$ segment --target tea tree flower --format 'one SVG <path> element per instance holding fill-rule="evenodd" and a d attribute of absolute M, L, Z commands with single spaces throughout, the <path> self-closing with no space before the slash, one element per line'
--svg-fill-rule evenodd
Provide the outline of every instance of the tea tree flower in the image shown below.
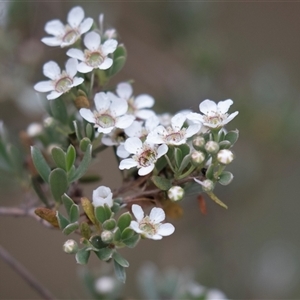
<path fill-rule="evenodd" d="M 43 74 L 52 80 L 46 81 L 42 81 L 38 83 L 34 87 L 34 89 L 39 92 L 52 92 L 46 96 L 48 100 L 52 100 L 57 98 L 63 94 L 67 92 L 73 87 L 80 85 L 85 79 L 79 77 L 75 77 L 77 70 L 77 59 L 68 59 L 65 66 L 66 70 L 62 71 L 56 62 L 52 61 L 47 62 L 43 67 Z"/>
<path fill-rule="evenodd" d="M 123 129 L 131 125 L 135 117 L 126 114 L 128 107 L 128 105 L 126 101 L 117 97 L 109 92 L 107 93 L 101 92 L 96 94 L 94 99 L 96 110 L 92 112 L 90 109 L 85 108 L 81 108 L 79 112 L 81 116 L 89 122 L 94 123 L 94 127 L 97 128 L 98 132 L 106 133 L 110 133 L 114 128 L 119 128 Z"/>
<path fill-rule="evenodd" d="M 171 125 L 166 128 L 161 125 L 157 127 L 151 132 L 149 134 L 147 138 L 147 142 L 157 144 L 161 144 L 163 143 L 173 145 L 180 145 L 186 143 L 186 139 L 196 134 L 200 129 L 200 124 L 194 124 L 187 127 L 187 128 L 183 127 L 186 117 L 183 113 L 179 113 L 172 117 L 171 121 Z"/>
<path fill-rule="evenodd" d="M 51 21 L 47 22 L 45 26 L 45 31 L 49 34 L 54 36 L 52 37 L 46 37 L 41 40 L 44 43 L 49 46 L 58 46 L 65 47 L 73 44 L 79 39 L 81 35 L 85 33 L 92 27 L 93 23 L 93 18 L 88 18 L 84 19 L 84 10 L 79 6 L 78 6 L 71 9 L 69 13 L 67 18 L 68 24 L 64 25 L 61 21 L 56 19 Z"/>
<path fill-rule="evenodd" d="M 84 50 L 84 52 L 78 49 L 73 48 L 68 50 L 66 54 L 71 57 L 75 58 L 81 61 L 78 65 L 77 70 L 82 73 L 86 73 L 90 72 L 94 69 L 98 69 L 105 70 L 111 67 L 113 63 L 112 59 L 108 57 L 108 54 L 112 53 L 116 50 L 118 42 L 113 39 L 106 40 L 102 46 L 101 43 L 101 39 L 100 35 L 95 32 L 91 32 L 86 34 L 84 38 L 84 45 L 88 48 Z"/>
<path fill-rule="evenodd" d="M 161 222 L 165 219 L 165 214 L 162 208 L 153 207 L 149 216 L 144 216 L 144 212 L 140 205 L 134 204 L 132 207 L 132 211 L 137 221 L 131 221 L 130 227 L 136 232 L 142 235 L 143 237 L 155 240 L 160 240 L 164 236 L 168 236 L 172 234 L 175 230 L 174 226 L 170 223 L 166 223 L 162 224 Z"/>
<path fill-rule="evenodd" d="M 217 154 L 217 159 L 221 164 L 225 165 L 229 164 L 233 161 L 234 157 L 233 153 L 229 150 L 227 149 L 224 149 L 220 150 Z"/>
<path fill-rule="evenodd" d="M 167 153 L 168 149 L 167 145 L 163 144 L 158 147 L 158 146 L 152 144 L 144 143 L 137 137 L 133 137 L 127 139 L 124 144 L 125 150 L 132 154 L 135 154 L 131 158 L 123 159 L 120 163 L 119 167 L 121 170 L 128 169 L 135 167 L 139 168 L 138 174 L 141 176 L 147 175 L 154 169 L 156 161 L 162 156 Z"/>
<path fill-rule="evenodd" d="M 187 118 L 197 123 L 201 123 L 205 126 L 212 129 L 219 128 L 223 127 L 233 119 L 238 113 L 238 111 L 231 114 L 228 114 L 229 107 L 233 104 L 233 101 L 230 99 L 218 102 L 218 105 L 213 101 L 207 99 L 200 103 L 199 108 L 203 115 L 196 113 L 191 113 L 187 115 Z"/>
<path fill-rule="evenodd" d="M 110 207 L 114 206 L 113 205 L 113 198 L 112 200 L 113 195 L 110 188 L 103 186 L 101 186 L 94 190 L 93 189 L 93 193 L 92 200 L 93 198 L 92 204 L 93 202 L 94 207 L 102 206 L 105 204 L 106 204 Z"/>
<path fill-rule="evenodd" d="M 119 97 L 126 100 L 128 103 L 129 108 L 127 112 L 134 115 L 138 118 L 143 119 L 147 119 L 155 115 L 153 111 L 149 109 L 153 106 L 155 101 L 154 100 L 151 96 L 146 94 L 142 94 L 136 97 L 133 97 L 133 90 L 131 84 L 124 82 L 123 83 L 119 83 L 117 86 L 116 92 Z"/>

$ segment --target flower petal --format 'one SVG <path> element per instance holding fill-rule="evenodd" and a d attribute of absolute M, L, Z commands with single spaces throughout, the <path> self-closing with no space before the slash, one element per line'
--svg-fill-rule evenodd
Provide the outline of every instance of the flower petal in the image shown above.
<path fill-rule="evenodd" d="M 239 112 L 237 111 L 233 113 L 228 116 L 226 120 L 223 121 L 223 125 L 227 124 L 228 123 L 237 115 L 238 115 Z"/>
<path fill-rule="evenodd" d="M 229 108 L 233 103 L 234 102 L 230 99 L 226 99 L 228 100 L 220 101 L 219 101 L 217 105 L 218 109 L 218 111 L 224 114 L 225 113 L 229 110 Z"/>
<path fill-rule="evenodd" d="M 83 73 L 87 73 L 92 71 L 93 69 L 94 68 L 89 66 L 84 62 L 82 62 L 78 64 L 77 68 L 78 72 Z"/>
<path fill-rule="evenodd" d="M 84 79 L 80 77 L 74 77 L 73 80 L 73 86 L 77 86 L 81 84 L 82 82 L 83 84 Z"/>
<path fill-rule="evenodd" d="M 154 111 L 153 111 L 149 109 L 144 109 L 136 111 L 135 115 L 136 117 L 141 119 L 146 120 L 154 116 L 155 116 L 155 115 Z"/>
<path fill-rule="evenodd" d="M 168 236 L 172 234 L 175 230 L 175 227 L 170 223 L 163 223 L 165 224 L 161 224 L 158 230 L 157 234 L 164 236 Z"/>
<path fill-rule="evenodd" d="M 93 112 L 89 109 L 85 108 L 81 108 L 79 111 L 80 115 L 86 120 L 91 123 L 95 123 L 95 118 Z"/>
<path fill-rule="evenodd" d="M 218 106 L 217 108 L 217 104 L 213 101 L 207 99 L 205 100 L 204 101 L 200 103 L 199 108 L 202 113 L 208 115 L 206 114 L 210 114 L 212 112 L 217 112 Z"/>
<path fill-rule="evenodd" d="M 39 92 L 48 92 L 54 90 L 54 85 L 53 87 L 52 81 L 41 81 L 34 85 L 34 89 Z"/>
<path fill-rule="evenodd" d="M 137 109 L 147 108 L 151 108 L 154 104 L 155 101 L 154 98 L 149 95 L 145 94 L 143 94 L 136 97 L 134 102 Z"/>
<path fill-rule="evenodd" d="M 71 58 L 67 60 L 66 65 L 66 71 L 68 75 L 72 78 L 76 75 L 77 71 L 77 66 L 78 64 L 77 59 L 73 58 Z"/>
<path fill-rule="evenodd" d="M 45 63 L 43 67 L 43 74 L 47 77 L 53 80 L 55 80 L 60 76 L 61 72 L 61 70 L 57 63 L 53 61 L 48 61 L 50 62 Z"/>
<path fill-rule="evenodd" d="M 56 36 L 64 35 L 65 30 L 64 25 L 60 20 L 54 20 L 47 22 L 45 25 L 44 30 L 49 34 Z"/>
<path fill-rule="evenodd" d="M 187 119 L 193 121 L 195 123 L 202 123 L 203 121 L 203 116 L 201 114 L 197 113 L 190 113 L 186 115 Z"/>
<path fill-rule="evenodd" d="M 67 20 L 70 26 L 74 28 L 78 27 L 79 25 L 82 21 L 84 17 L 84 11 L 81 6 L 77 6 L 73 8 L 69 11 L 67 18 Z"/>
<path fill-rule="evenodd" d="M 155 165 L 153 164 L 150 165 L 146 167 L 141 167 L 138 172 L 138 173 L 140 176 L 144 176 L 150 173 L 154 169 Z"/>
<path fill-rule="evenodd" d="M 116 152 L 118 157 L 122 158 L 126 158 L 131 154 L 125 150 L 124 144 L 120 144 L 117 148 L 117 152 Z"/>
<path fill-rule="evenodd" d="M 80 24 L 79 29 L 80 34 L 84 34 L 85 33 L 91 28 L 94 22 L 95 21 L 91 18 L 87 18 Z"/>
<path fill-rule="evenodd" d="M 158 234 L 157 234 L 150 236 L 149 234 L 147 237 L 153 240 L 161 240 L 162 238 L 162 236 Z"/>
<path fill-rule="evenodd" d="M 163 209 L 158 207 L 153 207 L 151 211 L 149 216 L 151 221 L 155 224 L 157 224 L 161 222 L 165 219 L 165 213 Z"/>
<path fill-rule="evenodd" d="M 94 101 L 96 108 L 98 112 L 104 112 L 108 110 L 110 106 L 111 102 L 109 98 L 106 93 L 102 92 L 100 92 L 95 94 Z"/>
<path fill-rule="evenodd" d="M 133 204 L 131 208 L 132 212 L 134 216 L 137 220 L 139 223 L 144 217 L 144 212 L 141 206 L 136 204 Z"/>
<path fill-rule="evenodd" d="M 135 221 L 131 221 L 130 226 L 131 230 L 132 229 L 137 233 L 143 233 L 143 232 L 139 227 L 139 223 L 138 223 Z"/>
<path fill-rule="evenodd" d="M 126 115 L 119 117 L 116 122 L 115 127 L 119 128 L 124 129 L 130 126 L 133 122 L 135 118 L 134 116 L 130 115 Z"/>
<path fill-rule="evenodd" d="M 124 159 L 120 162 L 119 167 L 120 170 L 129 169 L 134 168 L 132 167 L 137 167 L 137 162 L 131 158 L 126 158 L 128 159 Z"/>
<path fill-rule="evenodd" d="M 128 151 L 129 153 L 136 154 L 142 149 L 142 142 L 139 138 L 135 137 L 131 137 L 126 140 L 124 145 L 127 152 Z"/>
<path fill-rule="evenodd" d="M 60 93 L 56 91 L 52 91 L 51 93 L 47 95 L 47 98 L 48 100 L 52 100 L 56 99 L 62 95 L 64 93 L 60 92 Z"/>
<path fill-rule="evenodd" d="M 126 100 L 118 98 L 114 95 L 111 93 L 109 92 L 107 93 L 111 100 L 111 104 L 110 108 L 113 113 L 115 116 L 119 116 L 123 115 L 127 112 L 128 108 L 128 104 Z"/>
<path fill-rule="evenodd" d="M 103 62 L 99 65 L 99 69 L 104 70 L 105 70 L 111 67 L 113 63 L 113 60 L 110 58 L 106 57 Z"/>
<path fill-rule="evenodd" d="M 60 38 L 56 37 L 44 37 L 46 38 L 42 38 L 41 41 L 48 46 L 52 46 L 52 47 L 56 46 L 60 46 L 62 42 Z"/>
<path fill-rule="evenodd" d="M 104 55 L 107 55 L 114 52 L 116 50 L 118 42 L 117 41 L 113 39 L 108 39 L 110 40 L 105 41 L 103 45 L 102 46 L 102 51 Z"/>
<path fill-rule="evenodd" d="M 122 82 L 117 85 L 116 92 L 119 97 L 123 99 L 127 100 L 131 97 L 133 90 L 131 84 L 130 84 L 126 82 Z"/>
<path fill-rule="evenodd" d="M 100 35 L 95 32 L 90 32 L 86 34 L 84 38 L 84 44 L 89 50 L 94 51 L 99 48 L 101 41 Z"/>
<path fill-rule="evenodd" d="M 201 125 L 199 124 L 192 124 L 194 125 L 190 125 L 187 129 L 185 135 L 186 138 L 188 138 L 194 135 L 199 132 L 199 131 L 201 127 Z"/>
<path fill-rule="evenodd" d="M 67 54 L 67 56 L 78 59 L 78 60 L 83 61 L 85 60 L 84 55 L 84 54 L 81 50 L 73 48 L 72 48 L 68 50 L 66 54 Z"/>
<path fill-rule="evenodd" d="M 177 131 L 179 131 L 182 127 L 186 119 L 186 116 L 184 114 L 180 113 L 179 113 L 175 115 L 171 118 L 171 124 L 173 129 Z"/>
<path fill-rule="evenodd" d="M 163 144 L 159 146 L 157 150 L 157 159 L 159 158 L 168 152 L 168 146 L 165 144 Z"/>

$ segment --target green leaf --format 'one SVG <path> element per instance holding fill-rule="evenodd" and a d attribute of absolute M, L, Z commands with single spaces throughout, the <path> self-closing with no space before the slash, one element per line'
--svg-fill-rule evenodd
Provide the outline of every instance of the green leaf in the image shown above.
<path fill-rule="evenodd" d="M 206 177 L 207 178 L 211 180 L 214 180 L 214 166 L 211 164 L 206 171 L 205 175 Z"/>
<path fill-rule="evenodd" d="M 130 213 L 129 212 L 125 212 L 127 213 L 124 213 L 119 217 L 117 225 L 119 228 L 122 233 L 126 227 L 127 228 L 130 225 L 132 218 Z"/>
<path fill-rule="evenodd" d="M 224 140 L 219 143 L 220 150 L 223 149 L 228 149 L 232 146 L 230 142 L 228 140 Z"/>
<path fill-rule="evenodd" d="M 220 175 L 218 181 L 220 184 L 225 186 L 226 185 L 230 184 L 233 179 L 233 177 L 234 177 L 232 173 L 227 171 L 223 171 Z"/>
<path fill-rule="evenodd" d="M 72 205 L 74 205 L 75 204 L 73 200 L 66 194 L 65 194 L 63 195 L 62 196 L 62 201 L 65 207 L 68 214 L 69 216 L 70 212 Z"/>
<path fill-rule="evenodd" d="M 86 250 L 88 249 L 85 248 L 83 248 L 79 250 L 78 251 L 75 256 L 76 260 L 77 263 L 80 264 L 87 264 L 87 263 L 89 259 L 90 253 L 91 252 Z"/>
<path fill-rule="evenodd" d="M 95 208 L 95 216 L 98 221 L 102 224 L 107 220 L 111 218 L 112 214 L 112 213 L 109 207 L 105 204 L 104 206 L 99 206 Z"/>
<path fill-rule="evenodd" d="M 126 279 L 126 273 L 125 268 L 120 265 L 114 260 L 114 268 L 117 279 L 124 283 L 125 283 Z"/>
<path fill-rule="evenodd" d="M 38 180 L 36 177 L 31 177 L 31 183 L 34 190 L 38 196 L 41 201 L 48 207 L 50 207 L 49 203 L 45 195 L 43 190 L 42 189 Z"/>
<path fill-rule="evenodd" d="M 116 252 L 114 252 L 112 256 L 115 261 L 120 265 L 123 267 L 129 267 L 129 262 L 118 253 Z"/>
<path fill-rule="evenodd" d="M 82 207 L 85 213 L 91 222 L 95 225 L 97 224 L 97 219 L 96 221 L 94 207 L 89 199 L 85 197 L 82 197 L 81 200 Z"/>
<path fill-rule="evenodd" d="M 160 157 L 157 161 L 155 165 L 155 169 L 156 169 L 158 173 L 165 168 L 168 163 L 165 157 L 166 156 L 161 156 L 163 157 Z"/>
<path fill-rule="evenodd" d="M 61 198 L 62 196 L 66 191 L 68 187 L 68 181 L 66 172 L 63 169 L 57 168 L 50 172 L 49 179 L 49 181 L 51 192 L 56 202 L 61 203 Z"/>
<path fill-rule="evenodd" d="M 78 125 L 77 121 L 73 121 L 73 125 L 75 130 L 76 135 L 78 140 L 82 140 L 83 137 L 81 132 L 80 129 L 79 125 Z"/>
<path fill-rule="evenodd" d="M 157 176 L 152 176 L 151 179 L 152 181 L 156 186 L 157 187 L 162 190 L 165 191 L 169 190 L 172 186 L 171 180 L 167 179 L 163 177 Z"/>
<path fill-rule="evenodd" d="M 87 224 L 89 223 L 83 222 L 80 225 L 80 232 L 83 237 L 87 239 L 90 239 L 91 235 L 92 231 L 91 233 L 91 229 L 89 225 Z"/>
<path fill-rule="evenodd" d="M 68 173 L 74 164 L 76 157 L 76 151 L 73 145 L 70 144 L 67 150 L 66 157 L 66 169 Z"/>
<path fill-rule="evenodd" d="M 101 180 L 101 177 L 99 175 L 95 174 L 88 174 L 87 176 L 87 174 L 83 176 L 79 179 L 80 184 L 81 183 L 90 183 L 97 182 Z"/>
<path fill-rule="evenodd" d="M 53 147 L 51 152 L 52 156 L 53 159 L 56 164 L 56 166 L 64 170 L 66 170 L 66 155 L 64 151 L 61 148 L 57 147 Z"/>
<path fill-rule="evenodd" d="M 108 219 L 110 220 L 106 220 L 102 225 L 102 227 L 106 230 L 107 230 L 111 231 L 115 229 L 117 225 L 116 222 L 116 220 L 114 219 Z"/>
<path fill-rule="evenodd" d="M 114 233 L 114 241 L 116 242 L 120 242 L 121 240 L 121 232 L 119 228 L 117 228 Z"/>
<path fill-rule="evenodd" d="M 80 141 L 80 148 L 82 152 L 84 152 L 88 149 L 87 148 L 91 143 L 90 139 L 86 137 L 84 138 Z"/>
<path fill-rule="evenodd" d="M 107 244 L 103 242 L 100 236 L 98 235 L 94 236 L 92 236 L 90 240 L 91 244 L 96 248 L 99 249 L 106 248 L 107 246 Z"/>
<path fill-rule="evenodd" d="M 57 210 L 56 215 L 59 225 L 59 228 L 63 230 L 63 229 L 69 225 L 69 221 L 58 211 Z"/>
<path fill-rule="evenodd" d="M 126 57 L 122 56 L 119 57 L 115 59 L 114 59 L 112 67 L 111 66 L 109 74 L 110 76 L 111 77 L 119 72 L 124 66 L 126 61 Z"/>
<path fill-rule="evenodd" d="M 33 162 L 34 165 L 39 174 L 46 183 L 49 183 L 49 177 L 51 170 L 44 157 L 39 149 L 35 146 L 31 146 L 31 154 Z"/>
<path fill-rule="evenodd" d="M 71 223 L 64 228 L 62 232 L 66 235 L 68 235 L 73 232 L 79 228 L 79 226 L 78 222 L 73 222 L 75 223 Z"/>
<path fill-rule="evenodd" d="M 237 140 L 239 136 L 239 132 L 236 128 L 236 130 L 230 131 L 225 135 L 225 140 L 227 140 L 232 144 L 230 145 L 234 145 Z"/>
<path fill-rule="evenodd" d="M 124 240 L 131 238 L 135 233 L 136 232 L 132 229 L 128 227 L 126 228 L 122 231 L 121 237 L 123 241 Z"/>
<path fill-rule="evenodd" d="M 190 154 L 190 148 L 187 144 L 183 144 L 177 147 L 181 150 L 181 152 L 183 157 L 184 157 Z"/>
<path fill-rule="evenodd" d="M 50 102 L 50 106 L 53 117 L 58 120 L 63 124 L 67 125 L 68 123 L 68 116 L 66 108 L 64 101 L 60 98 L 56 98 L 58 99 L 52 100 Z"/>
<path fill-rule="evenodd" d="M 93 126 L 89 123 L 87 123 L 86 128 L 86 134 L 88 138 L 92 141 L 94 138 L 95 134 L 95 130 Z"/>
<path fill-rule="evenodd" d="M 88 145 L 83 158 L 79 166 L 72 175 L 69 179 L 69 182 L 73 182 L 77 180 L 83 176 L 87 170 L 91 161 L 92 155 L 92 145 L 90 144 Z"/>
<path fill-rule="evenodd" d="M 183 159 L 181 163 L 180 167 L 178 171 L 180 173 L 182 173 L 186 167 L 187 167 L 191 160 L 191 159 L 190 155 L 186 155 Z"/>
<path fill-rule="evenodd" d="M 133 236 L 126 239 L 123 239 L 122 241 L 126 246 L 130 248 L 134 248 L 136 246 L 140 239 L 140 235 L 138 234 L 134 234 Z M 127 230 L 126 228 L 124 232 Z"/>
<path fill-rule="evenodd" d="M 174 151 L 174 156 L 177 169 L 178 168 L 180 167 L 181 163 L 183 158 L 181 150 L 179 148 L 175 148 Z"/>
<path fill-rule="evenodd" d="M 107 248 L 108 247 L 100 249 L 98 250 L 100 251 L 95 251 L 95 253 L 100 260 L 104 261 L 108 261 L 112 257 L 113 249 Z"/>
<path fill-rule="evenodd" d="M 79 217 L 80 217 L 79 206 L 75 204 L 74 203 L 71 207 L 70 211 L 69 212 L 69 216 L 70 222 L 73 222 L 71 223 L 78 221 Z"/>

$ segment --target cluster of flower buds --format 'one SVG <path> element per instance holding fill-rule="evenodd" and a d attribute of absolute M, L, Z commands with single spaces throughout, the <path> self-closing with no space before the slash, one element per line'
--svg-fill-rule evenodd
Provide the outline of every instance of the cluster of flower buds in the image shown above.
<path fill-rule="evenodd" d="M 117 251 L 118 247 L 135 247 L 140 237 L 158 240 L 173 233 L 175 227 L 169 223 L 164 223 L 166 208 L 184 198 L 185 194 L 194 189 L 200 194 L 203 190 L 213 200 L 222 206 L 228 207 L 212 193 L 217 182 L 225 186 L 232 181 L 233 175 L 223 169 L 235 158 L 231 150 L 238 137 L 237 130 L 227 132 L 224 128 L 239 112 L 229 114 L 228 110 L 233 103 L 230 99 L 216 103 L 210 100 L 202 101 L 199 106 L 200 112 L 182 111 L 175 114 L 156 114 L 153 109 L 155 100 L 148 93 L 135 96 L 130 82 L 122 82 L 114 86 L 109 86 L 110 79 L 121 70 L 126 60 L 126 48 L 117 41 L 118 36 L 115 29 L 103 30 L 103 15 L 99 16 L 99 26 L 90 18 L 84 18 L 84 10 L 80 7 L 75 7 L 69 13 L 67 26 L 58 20 L 49 21 L 45 27 L 45 31 L 52 36 L 43 38 L 42 42 L 49 46 L 72 47 L 65 53 L 69 57 L 63 71 L 55 61 L 44 63 L 43 72 L 50 80 L 37 83 L 34 87 L 36 91 L 47 93 L 47 110 L 50 115 L 50 120 L 44 122 L 44 131 L 39 127 L 38 136 L 44 145 L 51 149 L 48 153 L 50 158 L 45 157 L 45 152 L 37 146 L 32 147 L 32 158 L 34 166 L 45 183 L 49 185 L 56 207 L 55 219 L 50 212 L 38 214 L 54 225 L 56 221 L 65 234 L 76 232 L 81 233 L 81 250 L 75 241 L 68 240 L 64 246 L 64 252 L 76 254 L 77 263 L 87 263 L 90 253 L 94 251 L 100 260 L 113 260 L 116 273 L 121 280 L 125 280 L 125 269 L 129 264 Z M 84 179 L 93 158 L 109 146 L 115 152 L 119 168 L 124 180 L 124 185 L 113 191 L 109 187 L 101 186 L 94 190 L 91 202 L 86 196 L 77 201 L 78 186 Z M 35 182 L 35 189 L 43 202 L 50 207 L 37 183 Z M 59 211 L 60 203 L 65 206 L 68 216 L 63 216 Z M 122 207 L 129 210 L 116 219 L 116 215 Z M 154 206 L 149 215 L 145 215 L 144 211 L 149 205 Z M 84 216 L 79 214 L 79 203 L 83 206 Z M 57 134 L 54 139 L 49 133 L 50 129 Z M 80 38 L 83 34 L 83 45 Z M 132 220 L 132 214 L 137 220 Z"/>

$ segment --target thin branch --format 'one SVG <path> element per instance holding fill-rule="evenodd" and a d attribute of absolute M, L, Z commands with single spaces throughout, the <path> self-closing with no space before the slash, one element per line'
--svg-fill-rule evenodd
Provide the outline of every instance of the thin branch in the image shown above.
<path fill-rule="evenodd" d="M 55 299 L 55 297 L 42 285 L 38 282 L 28 270 L 7 251 L 0 245 L 0 256 L 3 260 L 5 262 L 31 287 L 44 299 L 51 300 Z"/>

